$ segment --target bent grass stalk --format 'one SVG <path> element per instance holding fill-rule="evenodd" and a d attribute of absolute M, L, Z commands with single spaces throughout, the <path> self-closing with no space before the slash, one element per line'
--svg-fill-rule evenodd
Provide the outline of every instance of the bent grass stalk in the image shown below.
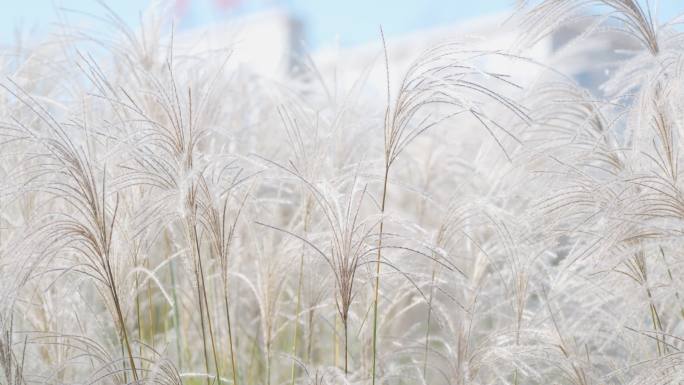
<path fill-rule="evenodd" d="M 205 225 L 210 235 L 211 245 L 219 264 L 223 290 L 222 295 L 225 309 L 228 341 L 228 346 L 230 355 L 233 383 L 238 385 L 238 368 L 233 341 L 233 334 L 231 322 L 231 318 L 229 298 L 229 256 L 233 241 L 238 221 L 248 195 L 246 194 L 240 205 L 230 226 L 226 223 L 228 219 L 228 209 L 231 190 L 247 178 L 239 180 L 240 172 L 237 172 L 232 181 L 227 191 L 225 192 L 226 196 L 223 201 L 222 209 L 219 209 L 219 204 L 214 203 L 207 178 L 200 177 L 200 185 L 205 200 L 203 213 Z"/>
<path fill-rule="evenodd" d="M 373 302 L 372 369 L 372 385 L 375 385 L 377 374 L 378 305 L 379 299 L 384 227 L 390 174 L 392 166 L 399 156 L 415 139 L 428 130 L 453 117 L 463 114 L 469 114 L 482 126 L 495 141 L 506 157 L 510 160 L 501 140 L 493 130 L 501 130 L 503 134 L 517 142 L 522 142 L 500 123 L 488 117 L 485 113 L 475 106 L 480 99 L 494 102 L 527 124 L 530 120 L 524 110 L 511 98 L 492 89 L 488 82 L 495 82 L 516 89 L 520 87 L 499 73 L 483 71 L 469 62 L 477 60 L 486 53 L 463 49 L 457 45 L 445 44 L 430 49 L 419 59 L 412 64 L 405 74 L 397 95 L 392 106 L 389 64 L 387 46 L 382 28 L 380 28 L 385 63 L 386 87 L 386 105 L 383 124 L 384 144 L 384 169 L 383 184 L 380 203 L 380 216 Z M 443 105 L 454 109 L 448 113 L 436 116 L 430 113 L 423 117 L 419 116 L 428 105 Z M 486 80 L 469 79 L 468 76 L 483 76 Z M 503 57 L 505 54 L 493 53 Z M 444 62 L 450 57 L 452 61 Z"/>
<path fill-rule="evenodd" d="M 380 283 L 381 261 L 382 239 L 384 224 L 385 204 L 386 206 L 388 180 L 391 163 L 390 157 L 391 147 L 388 141 L 388 134 L 387 130 L 390 108 L 390 102 L 389 63 L 386 44 L 383 30 L 380 27 L 381 38 L 382 40 L 385 64 L 387 95 L 387 105 L 384 120 L 384 173 L 380 212 L 381 217 L 379 226 L 378 241 L 378 245 L 376 258 L 375 281 L 373 303 L 373 312 L 372 355 L 372 365 L 371 369 L 372 385 L 375 385 L 376 380 L 377 354 L 378 309 L 379 289 Z"/>
<path fill-rule="evenodd" d="M 48 110 L 14 82 L 10 81 L 17 91 L 13 90 L 5 85 L 1 85 L 35 114 L 35 116 L 49 128 L 49 136 L 42 137 L 31 128 L 17 121 L 20 129 L 24 131 L 29 139 L 33 139 L 46 149 L 45 157 L 52 160 L 55 171 L 66 176 L 65 180 L 54 183 L 48 190 L 56 196 L 63 198 L 66 203 L 82 214 L 83 218 L 68 216 L 55 222 L 56 231 L 50 234 L 57 242 L 62 236 L 65 240 L 73 237 L 80 245 L 75 247 L 78 253 L 85 258 L 88 265 L 97 275 L 93 276 L 100 283 L 104 284 L 114 307 L 114 321 L 117 326 L 121 345 L 125 346 L 131 371 L 135 382 L 139 380 L 132 347 L 129 338 L 124 313 L 121 306 L 120 295 L 114 270 L 112 266 L 112 251 L 115 225 L 119 206 L 119 196 L 117 192 L 113 210 L 108 221 L 107 215 L 106 190 L 106 166 L 103 167 L 101 184 L 98 188 L 96 175 L 89 154 L 75 145 L 65 129 Z"/>

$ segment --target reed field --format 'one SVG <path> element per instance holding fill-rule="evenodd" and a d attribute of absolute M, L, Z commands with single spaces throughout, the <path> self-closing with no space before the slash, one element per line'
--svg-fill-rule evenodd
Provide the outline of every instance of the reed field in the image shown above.
<path fill-rule="evenodd" d="M 0 63 L 0 384 L 298 385 L 303 384 L 433 385 L 508 384 L 627 385 L 684 384 L 684 181 L 679 166 L 684 144 L 684 17 L 663 21 L 657 19 L 655 2 L 631 0 L 548 0 L 523 2 L 505 23 L 521 32 L 514 45 L 485 50 L 466 39 L 450 40 L 414 53 L 409 68 L 392 67 L 393 44 L 378 27 L 375 64 L 350 85 L 338 83 L 304 53 L 300 69 L 284 79 L 260 75 L 233 64 L 231 51 L 188 53 L 178 48 L 172 18 L 162 5 L 149 9 L 137 27 L 129 26 L 103 3 L 99 14 L 90 16 L 106 33 L 65 26 L 37 41 L 19 41 L 3 50 Z M 606 78 L 590 90 L 556 67 L 605 34 L 619 36 L 634 47 L 614 61 L 589 60 L 585 66 L 602 70 Z M 559 29 L 580 23 L 584 29 L 546 63 L 528 55 L 534 45 Z M 368 80 L 370 71 L 384 79 L 380 88 Z"/>

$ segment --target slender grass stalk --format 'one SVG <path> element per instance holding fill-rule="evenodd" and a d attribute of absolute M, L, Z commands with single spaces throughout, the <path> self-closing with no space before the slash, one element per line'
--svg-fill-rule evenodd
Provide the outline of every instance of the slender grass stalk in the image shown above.
<path fill-rule="evenodd" d="M 314 326 L 314 319 L 315 311 L 312 307 L 308 312 L 308 319 L 307 326 L 308 330 L 306 356 L 306 362 L 311 364 L 315 364 L 312 356 L 312 351 L 314 343 L 313 344 Z"/>
<path fill-rule="evenodd" d="M 135 279 L 135 283 L 134 287 L 136 295 L 135 298 L 136 320 L 138 332 L 138 337 L 139 341 L 144 341 L 143 337 L 142 332 L 143 325 L 142 324 L 141 307 L 139 295 L 140 286 L 139 281 L 139 276 L 140 275 L 136 274 Z M 142 358 L 143 351 L 142 353 L 142 344 L 139 348 L 139 354 Z M 134 258 L 134 264 L 137 265 L 137 258 Z"/>
<path fill-rule="evenodd" d="M 204 315 L 204 303 L 202 299 L 201 284 L 200 285 L 201 279 L 197 268 L 195 268 L 195 278 L 198 282 L 196 286 L 197 294 L 197 300 L 199 305 L 200 319 L 200 323 L 202 335 L 202 341 L 204 357 L 205 369 L 207 374 L 210 373 L 209 362 L 209 355 L 208 348 L 206 340 L 206 329 Z M 209 377 L 206 378 L 207 385 L 211 385 L 210 382 Z"/>
<path fill-rule="evenodd" d="M 153 301 L 153 296 L 152 285 L 148 279 L 147 286 L 147 291 L 148 313 L 149 320 L 148 339 L 149 343 L 153 350 L 155 350 L 155 337 L 157 333 L 156 327 L 157 321 L 156 323 L 157 318 L 155 312 L 155 307 Z M 148 264 L 148 260 L 146 258 L 146 264 Z"/>
<path fill-rule="evenodd" d="M 334 317 L 333 324 L 334 326 L 332 332 L 333 352 L 333 366 L 335 367 L 339 367 L 339 347 L 338 334 L 339 336 L 338 327 L 338 316 L 336 313 Z"/>
<path fill-rule="evenodd" d="M 381 218 L 379 227 L 378 240 L 378 246 L 376 260 L 375 278 L 373 304 L 373 318 L 372 351 L 372 384 L 374 385 L 376 380 L 377 354 L 378 315 L 378 310 L 381 264 L 382 237 L 384 226 L 384 218 Z M 380 213 L 384 216 L 387 197 L 387 189 L 389 172 L 390 168 L 388 163 L 386 162 L 381 199 L 381 206 Z"/>
<path fill-rule="evenodd" d="M 267 333 L 266 350 L 266 383 L 267 385 L 271 385 L 271 372 L 272 364 L 271 360 L 272 356 L 272 343 L 270 333 Z"/>
<path fill-rule="evenodd" d="M 384 218 L 387 199 L 389 174 L 392 161 L 392 138 L 394 135 L 391 128 L 388 134 L 388 129 L 391 97 L 390 92 L 390 85 L 389 62 L 384 34 L 381 26 L 380 30 L 383 46 L 383 50 L 385 62 L 386 84 L 387 90 L 387 105 L 384 118 L 384 125 L 383 129 L 384 135 L 384 170 L 383 185 L 381 197 L 380 218 L 378 237 L 375 273 L 373 304 L 372 359 L 371 375 L 372 379 L 372 385 L 375 385 L 376 379 L 377 361 L 378 308 L 380 281 L 382 250 L 382 243 L 384 228 Z"/>
<path fill-rule="evenodd" d="M 348 330 L 349 328 L 348 323 L 348 319 L 343 320 L 344 343 L 344 369 L 345 377 L 347 376 L 349 371 L 348 368 L 348 358 L 349 354 L 348 341 Z"/>
<path fill-rule="evenodd" d="M 183 370 L 183 356 L 181 348 L 180 314 L 179 309 L 180 304 L 178 300 L 175 267 L 176 264 L 174 259 L 169 262 L 169 268 L 171 288 L 171 292 L 173 303 L 173 318 L 174 326 L 176 351 L 177 351 L 178 366 L 179 370 Z M 169 241 L 167 232 L 165 230 L 164 234 L 167 245 Z"/>
<path fill-rule="evenodd" d="M 628 271 L 615 270 L 618 272 L 627 276 L 633 280 L 638 284 L 644 287 L 648 301 L 649 315 L 655 335 L 656 348 L 658 357 L 660 357 L 667 353 L 668 349 L 665 339 L 662 323 L 655 304 L 653 295 L 649 285 L 649 280 L 645 254 L 642 249 L 629 260 L 625 262 Z"/>
<path fill-rule="evenodd" d="M 218 260 L 222 285 L 222 290 L 223 303 L 226 317 L 228 344 L 230 355 L 233 383 L 237 385 L 239 374 L 233 339 L 229 298 L 229 260 L 230 250 L 233 241 L 238 220 L 245 203 L 246 194 L 230 226 L 227 225 L 229 200 L 230 194 L 223 200 L 222 209 L 219 209 L 219 205 L 214 201 L 209 181 L 203 176 L 199 178 L 199 186 L 203 194 L 204 201 L 202 205 L 203 222 L 210 236 L 211 249 L 214 253 L 214 257 Z M 232 181 L 228 190 L 230 190 L 243 181 L 238 179 L 240 172 L 237 172 Z"/>
<path fill-rule="evenodd" d="M 292 345 L 292 354 L 296 356 L 298 338 L 299 324 L 299 317 L 301 310 L 301 299 L 304 280 L 304 267 L 306 242 L 302 242 L 302 249 L 300 255 L 300 263 L 298 275 L 297 301 L 295 313 L 295 326 Z M 309 231 L 311 216 L 311 206 L 313 201 L 308 195 L 305 204 L 305 214 L 303 219 L 304 223 L 304 237 L 306 237 Z M 291 384 L 295 385 L 295 362 L 293 361 L 291 368 Z M 307 356 L 310 356 L 311 341 L 309 340 L 309 344 L 307 350 Z M 312 310 L 310 310 L 309 317 L 309 322 L 312 323 Z M 309 339 L 311 338 L 311 328 L 309 331 Z"/>
<path fill-rule="evenodd" d="M 200 291 L 200 301 L 203 301 L 206 314 L 210 340 L 217 378 L 220 379 L 220 368 L 215 341 L 211 319 L 211 315 L 206 291 L 206 285 L 204 275 L 204 271 L 198 236 L 197 229 L 198 228 L 194 227 L 194 238 L 197 250 L 197 265 L 200 282 L 198 282 L 198 287 L 202 288 L 197 290 Z"/>
<path fill-rule="evenodd" d="M 228 239 L 224 241 L 225 231 L 225 219 L 227 207 L 227 200 L 224 204 L 223 215 L 221 218 L 221 225 L 214 228 L 216 240 L 220 239 L 220 242 L 216 242 L 216 247 L 218 251 L 221 269 L 221 273 L 223 284 L 223 294 L 228 336 L 228 346 L 230 351 L 231 367 L 232 371 L 233 383 L 237 385 L 239 376 L 237 359 L 234 346 L 229 299 L 229 286 L 228 263 L 228 253 L 232 242 L 239 213 L 236 216 L 232 226 L 229 230 Z M 244 200 L 242 204 L 244 205 Z"/>
<path fill-rule="evenodd" d="M 301 297 L 304 275 L 304 260 L 305 252 L 304 254 L 305 242 L 302 245 L 302 251 L 300 255 L 300 259 L 298 276 L 297 297 L 295 309 L 295 313 L 294 328 L 292 344 L 292 355 L 296 358 L 298 337 L 299 315 L 301 308 Z M 296 367 L 293 359 L 291 366 L 291 384 L 295 385 L 295 369 Z M 304 231 L 305 237 L 308 229 L 308 204 L 307 206 L 307 212 L 304 221 L 305 226 Z"/>
<path fill-rule="evenodd" d="M 432 304 L 434 296 L 434 289 L 436 278 L 438 266 L 436 261 L 433 266 L 430 283 L 431 285 L 430 292 L 427 305 L 428 306 L 426 324 L 424 357 L 423 358 L 423 378 L 426 378 L 427 374 L 428 358 L 429 354 L 430 342 L 431 322 L 432 314 Z"/>
<path fill-rule="evenodd" d="M 230 312 L 228 298 L 228 283 L 226 278 L 224 281 L 224 302 L 226 313 L 226 320 L 227 326 L 229 347 L 231 359 L 231 365 L 232 371 L 233 383 L 237 385 L 238 383 L 238 369 L 236 356 L 233 341 L 233 334 L 232 330 Z"/>
<path fill-rule="evenodd" d="M 358 174 L 357 168 L 350 190 L 343 215 L 338 210 L 334 201 L 330 199 L 319 189 L 295 171 L 290 170 L 275 163 L 270 162 L 281 169 L 299 178 L 310 190 L 320 206 L 332 234 L 330 250 L 327 254 L 306 238 L 283 229 L 259 222 L 256 224 L 286 233 L 306 243 L 324 259 L 331 269 L 335 279 L 335 299 L 338 313 L 345 333 L 348 333 L 349 321 L 349 315 L 354 295 L 354 288 L 356 272 L 360 264 L 361 259 L 371 251 L 364 251 L 365 246 L 371 235 L 374 226 L 370 226 L 369 230 L 363 231 L 365 224 L 358 216 L 367 191 L 367 186 L 357 190 Z M 333 365 L 338 368 L 339 358 L 339 334 L 337 316 L 333 321 Z M 345 366 L 345 374 L 348 374 L 348 341 L 344 344 Z"/>
<path fill-rule="evenodd" d="M 133 358 L 133 354 L 125 324 L 125 320 L 120 305 L 119 298 L 116 286 L 113 275 L 111 271 L 111 266 L 108 261 L 106 264 L 106 270 L 108 275 L 111 280 L 111 292 L 113 300 L 115 307 L 116 316 L 118 320 L 120 327 L 121 335 L 128 354 L 129 362 L 134 380 L 134 381 L 138 382 L 138 375 L 134 359 Z"/>

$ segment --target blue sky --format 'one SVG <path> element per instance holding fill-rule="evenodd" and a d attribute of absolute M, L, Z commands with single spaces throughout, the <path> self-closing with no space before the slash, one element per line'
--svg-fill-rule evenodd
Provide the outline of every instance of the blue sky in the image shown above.
<path fill-rule="evenodd" d="M 323 0 L 177 0 L 184 8 L 178 28 L 188 28 L 222 20 L 274 6 L 285 8 L 304 21 L 307 44 L 314 49 L 337 40 L 343 46 L 378 38 L 378 26 L 382 25 L 387 36 L 400 34 L 427 27 L 451 23 L 495 12 L 501 12 L 512 9 L 513 0 L 345 0 L 341 1 Z M 21 25 L 24 30 L 34 30 L 37 35 L 44 34 L 57 19 L 55 7 L 63 7 L 102 15 L 102 10 L 95 0 L 19 0 L 4 8 L 0 16 L 0 42 L 6 44 L 11 41 L 16 25 Z M 139 12 L 149 4 L 149 0 L 110 0 L 106 2 L 125 20 L 133 25 L 137 22 Z M 659 6 L 660 19 L 668 19 L 684 10 L 684 3 L 680 0 L 661 0 Z M 69 20 L 77 20 L 78 16 L 72 15 Z"/>

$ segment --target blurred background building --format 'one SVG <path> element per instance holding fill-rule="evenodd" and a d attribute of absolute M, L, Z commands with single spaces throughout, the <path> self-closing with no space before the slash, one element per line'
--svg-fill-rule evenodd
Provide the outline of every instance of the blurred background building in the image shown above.
<path fill-rule="evenodd" d="M 231 61 L 260 74 L 279 77 L 301 70 L 309 54 L 321 72 L 334 72 L 352 81 L 381 58 L 382 46 L 379 29 L 381 24 L 387 40 L 391 68 L 399 74 L 426 48 L 443 41 L 467 39 L 482 48 L 500 49 L 513 46 L 520 35 L 507 20 L 519 2 L 512 0 L 489 0 L 485 1 L 451 0 L 416 1 L 412 0 L 356 0 L 336 1 L 304 0 L 173 0 L 167 1 L 145 0 L 24 0 L 6 8 L 0 16 L 0 42 L 7 46 L 19 35 L 37 37 L 50 33 L 61 23 L 88 25 L 88 19 L 104 13 L 104 6 L 111 8 L 124 22 L 134 27 L 139 23 L 144 9 L 158 3 L 169 8 L 175 19 L 179 49 L 189 52 L 228 50 L 232 53 Z M 601 39 L 585 40 L 580 54 L 572 55 L 573 59 L 559 61 L 557 69 L 573 77 L 583 85 L 591 87 L 606 76 L 605 68 L 600 65 L 592 66 L 586 63 L 605 63 L 621 56 L 621 52 L 633 48 L 620 35 L 604 35 Z M 525 54 L 546 62 L 561 49 L 573 49 L 564 44 L 581 32 L 581 26 L 573 29 L 567 28 L 554 33 Z M 682 10 L 675 0 L 661 0 L 657 8 L 659 20 L 667 20 Z M 383 73 L 370 74 L 370 82 L 381 82 Z"/>
<path fill-rule="evenodd" d="M 280 77 L 299 72 L 315 63 L 316 71 L 334 78 L 341 88 L 349 87 L 362 76 L 368 76 L 366 81 L 380 89 L 384 87 L 385 79 L 382 50 L 381 24 L 386 37 L 391 72 L 394 82 L 424 50 L 440 43 L 452 41 L 468 41 L 469 46 L 489 50 L 515 49 L 521 34 L 510 19 L 516 8 L 505 2 L 490 1 L 489 7 L 469 7 L 471 17 L 463 18 L 464 14 L 455 10 L 449 18 L 447 12 L 438 17 L 428 18 L 424 25 L 414 22 L 399 23 L 390 18 L 389 29 L 359 10 L 360 23 L 349 22 L 353 28 L 340 27 L 342 32 L 332 33 L 332 29 L 316 27 L 316 15 L 305 16 L 292 8 L 277 6 L 246 12 L 237 12 L 233 17 L 203 25 L 188 22 L 179 35 L 180 48 L 194 52 L 223 50 L 232 52 L 231 61 L 263 76 Z M 527 57 L 546 63 L 553 62 L 552 58 L 558 57 L 554 64 L 555 69 L 573 78 L 582 85 L 594 90 L 607 76 L 607 65 L 612 61 L 624 57 L 624 53 L 637 48 L 621 34 L 603 34 L 590 40 L 582 40 L 581 45 L 572 45 L 573 39 L 581 34 L 586 26 L 578 25 L 560 29 L 524 52 Z M 534 77 L 533 67 L 526 63 L 506 61 L 508 72 Z M 239 8 L 240 0 L 222 0 L 223 6 Z M 499 63 L 483 62 L 482 66 L 496 68 Z M 378 14 L 376 20 L 384 20 L 388 15 Z M 340 19 L 347 17 L 348 11 L 341 11 Z M 185 8 L 190 0 L 182 0 Z M 559 55 L 561 50 L 567 51 L 567 55 Z M 412 2 L 411 9 L 421 2 Z M 341 22 L 333 17 L 332 24 Z M 201 17 L 192 16 L 193 21 Z M 355 0 L 348 6 L 353 7 Z"/>

